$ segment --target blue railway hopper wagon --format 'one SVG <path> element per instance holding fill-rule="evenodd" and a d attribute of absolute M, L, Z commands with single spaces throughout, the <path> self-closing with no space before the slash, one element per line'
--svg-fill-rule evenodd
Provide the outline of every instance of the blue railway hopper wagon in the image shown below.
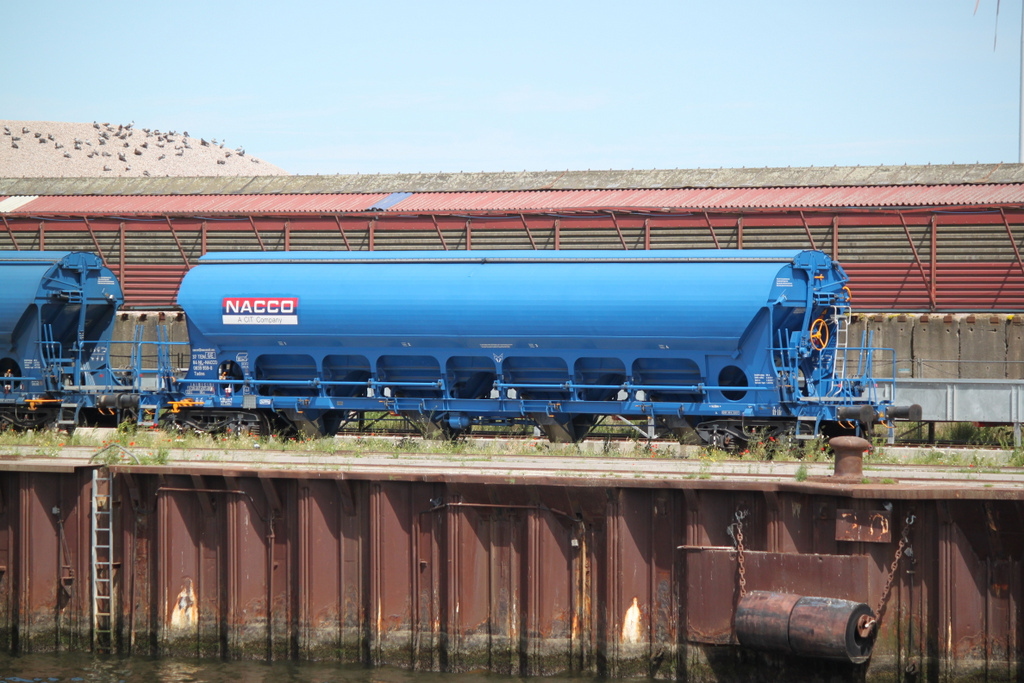
<path fill-rule="evenodd" d="M 476 424 L 530 422 L 556 441 L 580 440 L 601 420 L 614 415 L 647 426 L 648 431 L 694 429 L 705 442 L 721 446 L 737 445 L 757 434 L 811 436 L 823 433 L 855 433 L 879 420 L 910 417 L 911 409 L 898 409 L 876 397 L 869 350 L 845 348 L 845 324 L 850 306 L 846 275 L 838 263 L 819 251 L 669 250 L 664 251 L 278 252 L 208 254 L 184 277 L 178 299 L 189 325 L 192 366 L 178 385 L 180 410 L 163 416 L 179 428 L 272 430 L 279 421 L 308 434 L 331 434 L 355 414 L 382 410 L 406 416 L 428 434 L 459 435 Z M 856 373 L 847 366 L 856 353 Z"/>
<path fill-rule="evenodd" d="M 31 428 L 56 425 L 73 428 L 89 415 L 115 414 L 120 394 L 130 390 L 123 375 L 112 368 L 109 354 L 115 315 L 124 298 L 117 279 L 96 255 L 82 252 L 30 251 L 0 251 L 0 420 L 0 427 Z"/>

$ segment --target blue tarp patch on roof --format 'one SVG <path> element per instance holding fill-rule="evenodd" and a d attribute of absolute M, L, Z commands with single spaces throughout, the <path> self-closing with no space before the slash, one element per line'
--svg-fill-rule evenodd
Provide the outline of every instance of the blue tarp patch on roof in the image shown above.
<path fill-rule="evenodd" d="M 414 193 L 408 192 L 394 192 L 379 201 L 369 208 L 369 210 L 386 210 L 403 200 L 412 195 Z"/>

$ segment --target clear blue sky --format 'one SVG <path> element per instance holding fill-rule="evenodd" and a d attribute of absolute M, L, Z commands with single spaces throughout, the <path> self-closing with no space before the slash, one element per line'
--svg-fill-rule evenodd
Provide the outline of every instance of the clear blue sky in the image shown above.
<path fill-rule="evenodd" d="M 976 0 L 656 1 L 383 2 L 182 0 L 178 2 L 37 0 L 6 5 L 0 59 L 4 67 L 0 118 L 78 122 L 100 120 L 217 138 L 297 174 L 907 164 L 1018 161 L 1021 2 L 1001 2 L 996 50 L 996 0 Z"/>

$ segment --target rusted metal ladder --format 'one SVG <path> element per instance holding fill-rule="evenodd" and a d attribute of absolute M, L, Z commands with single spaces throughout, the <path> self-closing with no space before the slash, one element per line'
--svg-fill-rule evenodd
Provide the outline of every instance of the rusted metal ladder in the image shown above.
<path fill-rule="evenodd" d="M 108 654 L 112 652 L 113 644 L 113 563 L 112 498 L 113 480 L 108 468 L 103 467 L 94 469 L 92 475 L 91 520 L 91 549 L 92 571 L 91 591 L 92 599 L 93 633 L 92 643 L 94 652 Z"/>

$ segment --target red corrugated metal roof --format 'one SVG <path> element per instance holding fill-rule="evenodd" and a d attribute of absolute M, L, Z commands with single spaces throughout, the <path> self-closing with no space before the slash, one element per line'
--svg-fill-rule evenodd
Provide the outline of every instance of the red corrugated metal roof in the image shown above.
<path fill-rule="evenodd" d="M 323 195 L 289 194 L 239 195 L 159 195 L 130 196 L 116 195 L 88 196 L 41 196 L 18 208 L 16 213 L 73 215 L 82 214 L 101 214 L 114 215 L 151 214 L 244 214 L 346 212 L 367 210 L 390 193 L 373 194 L 329 194 Z"/>
<path fill-rule="evenodd" d="M 977 206 L 1005 204 L 1024 204 L 1024 184 L 971 185 L 745 188 L 634 189 L 503 191 L 436 193 L 414 193 L 382 210 L 389 213 L 428 213 L 623 210 L 779 209 L 786 208 Z M 40 196 L 13 210 L 11 214 L 54 215 L 150 215 L 183 214 L 189 215 L 354 212 L 370 211 L 378 203 L 396 193 L 363 194 L 164 195 Z"/>

